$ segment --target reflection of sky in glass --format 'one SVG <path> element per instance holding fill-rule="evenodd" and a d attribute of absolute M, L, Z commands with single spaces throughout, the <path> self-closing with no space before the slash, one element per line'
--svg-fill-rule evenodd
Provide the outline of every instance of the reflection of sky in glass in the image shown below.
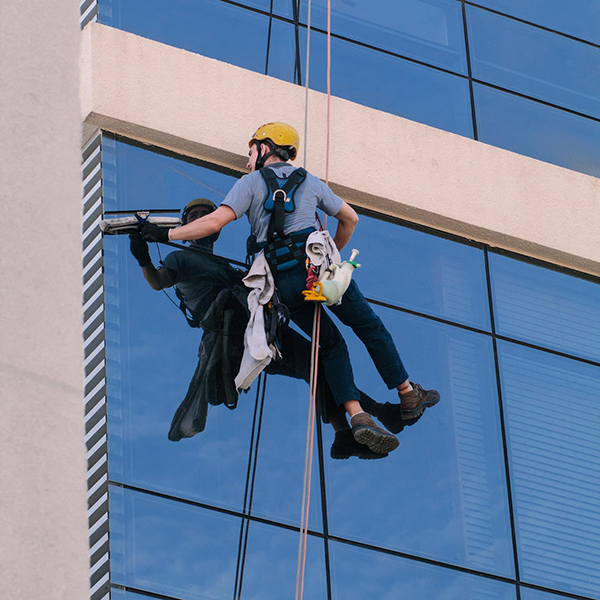
<path fill-rule="evenodd" d="M 327 463 L 327 478 L 329 525 L 332 534 L 506 576 L 514 574 L 508 515 L 507 497 L 491 341 L 488 337 L 378 307 L 378 312 L 395 339 L 412 380 L 441 393 L 440 405 L 427 410 L 419 422 L 399 434 L 400 446 L 389 457 L 378 461 L 346 461 L 342 464 Z M 384 387 L 361 344 L 351 334 L 347 336 L 358 386 L 368 391 L 380 402 L 397 402 L 397 395 Z"/>
<path fill-rule="evenodd" d="M 361 215 L 360 222 L 350 243 L 350 247 L 360 249 L 358 260 L 363 266 L 354 276 L 365 296 L 401 307 L 415 310 L 489 331 L 489 311 L 483 250 L 458 243 L 394 224 Z"/>
<path fill-rule="evenodd" d="M 465 600 L 516 600 L 516 591 L 513 585 L 469 574 L 462 573 L 410 560 L 356 548 L 348 545 L 332 542 L 330 548 L 332 562 L 333 600 L 344 600 L 350 598 L 370 598 L 380 600 L 416 599 Z M 406 519 L 410 520 L 410 515 L 406 515 Z"/>
<path fill-rule="evenodd" d="M 600 5 L 597 0 L 551 0 L 496 0 L 474 0 L 473 3 L 483 6 L 565 33 L 593 42 L 600 44 Z"/>
<path fill-rule="evenodd" d="M 267 391 L 259 446 L 252 514 L 285 523 L 300 526 L 304 470 L 309 388 L 306 383 L 281 376 L 267 376 Z M 309 526 L 311 530 L 322 531 L 322 520 L 316 446 L 312 475 Z"/>
<path fill-rule="evenodd" d="M 300 533 L 252 522 L 249 526 L 249 535 L 241 599 L 246 600 L 282 600 L 294 597 L 296 585 L 297 558 Z M 325 579 L 324 548 L 323 540 L 308 535 L 304 584 L 304 598 L 312 600 L 324 600 L 328 597 Z"/>
<path fill-rule="evenodd" d="M 106 2 L 100 1 L 100 22 L 154 40 L 262 73 L 265 71 L 269 17 L 216 0 L 123 0 Z"/>
<path fill-rule="evenodd" d="M 452 0 L 396 0 L 392 3 L 387 0 L 372 0 L 368 2 L 359 2 L 335 1 L 331 3 L 331 29 L 333 33 L 387 50 L 466 74 L 466 63 L 462 17 L 460 5 Z M 314 0 L 311 9 L 311 26 L 327 31 L 327 0 Z M 308 13 L 307 2 L 301 2 L 301 22 L 307 23 Z"/>
<path fill-rule="evenodd" d="M 497 334 L 502 335 L 600 362 L 600 285 L 565 274 L 496 254 L 490 252 L 490 268 Z"/>
<path fill-rule="evenodd" d="M 516 91 L 596 117 L 600 117 L 600 49 L 574 41 L 559 35 L 494 14 L 482 9 L 467 7 L 469 23 L 469 43 L 474 78 Z"/>
<path fill-rule="evenodd" d="M 521 575 L 523 580 L 533 584 L 592 597 L 600 597 L 600 573 L 598 569 L 600 558 L 600 441 L 598 437 L 600 426 L 600 368 L 506 342 L 499 342 L 502 389 L 504 403 Z"/>
<path fill-rule="evenodd" d="M 238 518 L 111 486 L 110 491 L 111 535 L 111 574 L 113 583 L 194 600 L 230 600 L 233 594 L 241 522 Z"/>
<path fill-rule="evenodd" d="M 565 596 L 550 593 L 521 586 L 520 590 L 520 594 L 521 600 L 564 600 Z"/>
<path fill-rule="evenodd" d="M 379 52 L 375 52 L 353 43 L 333 38 L 331 42 L 332 63 L 331 78 L 331 90 L 332 94 L 361 104 L 459 134 L 468 137 L 473 137 L 468 83 L 466 79 L 439 71 Z M 326 35 L 315 32 L 311 32 L 310 88 L 326 92 Z M 300 32 L 302 72 L 305 73 L 306 45 L 306 30 Z"/>
<path fill-rule="evenodd" d="M 544 161 L 595 176 L 600 178 L 600 123 L 522 98 L 484 86 L 475 84 L 474 88 L 479 137 L 480 141 Z"/>

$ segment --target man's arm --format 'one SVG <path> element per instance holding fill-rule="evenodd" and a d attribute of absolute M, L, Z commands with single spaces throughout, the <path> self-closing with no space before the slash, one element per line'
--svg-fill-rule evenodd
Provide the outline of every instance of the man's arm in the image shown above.
<path fill-rule="evenodd" d="M 170 269 L 163 267 L 157 270 L 152 263 L 143 267 L 142 268 L 142 272 L 146 281 L 147 281 L 151 288 L 155 290 L 161 290 L 173 286 L 176 281 L 176 272 Z"/>
<path fill-rule="evenodd" d="M 352 236 L 359 219 L 357 214 L 352 207 L 345 202 L 343 202 L 341 209 L 335 214 L 334 218 L 337 219 L 338 223 L 335 235 L 333 240 L 338 250 L 342 250 L 350 240 Z"/>
<path fill-rule="evenodd" d="M 167 268 L 156 269 L 152 263 L 150 256 L 147 242 L 144 241 L 139 233 L 132 233 L 130 236 L 130 250 L 132 254 L 136 259 L 142 269 L 144 277 L 152 289 L 159 290 L 174 285 L 176 281 L 176 272 Z"/>
<path fill-rule="evenodd" d="M 171 241 L 182 240 L 194 240 L 204 238 L 214 233 L 218 232 L 226 225 L 236 218 L 236 214 L 230 206 L 221 205 L 215 211 L 188 224 L 177 228 L 171 229 L 169 233 L 169 238 Z"/>

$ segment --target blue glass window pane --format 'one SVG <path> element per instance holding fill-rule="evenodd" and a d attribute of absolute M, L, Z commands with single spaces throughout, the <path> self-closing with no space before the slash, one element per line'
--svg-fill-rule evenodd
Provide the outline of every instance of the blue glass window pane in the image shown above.
<path fill-rule="evenodd" d="M 483 142 L 544 161 L 594 176 L 600 177 L 600 123 L 547 106 L 481 85 L 475 84 L 474 89 L 479 138 Z"/>
<path fill-rule="evenodd" d="M 339 600 L 346 598 L 388 598 L 462 600 L 516 600 L 516 590 L 514 585 L 475 575 L 468 574 L 399 557 L 392 556 L 331 541 L 330 548 L 332 563 L 334 598 Z"/>
<path fill-rule="evenodd" d="M 520 591 L 521 600 L 564 600 L 565 596 L 542 591 L 521 586 Z"/>
<path fill-rule="evenodd" d="M 600 525 L 600 441 L 597 433 L 600 428 L 600 368 L 507 342 L 499 342 L 500 368 L 511 475 L 513 499 L 521 579 L 525 582 L 570 593 L 593 597 L 600 596 Z"/>
<path fill-rule="evenodd" d="M 396 0 L 392 3 L 387 0 L 373 0 L 369 3 L 359 2 L 342 2 L 332 3 L 331 16 L 331 32 L 336 34 L 386 50 L 464 74 L 467 72 L 465 52 L 464 33 L 461 8 L 454 0 Z M 311 26 L 327 31 L 327 0 L 314 0 L 311 7 Z M 302 23 L 307 23 L 308 15 L 307 3 L 302 1 L 300 17 Z"/>
<path fill-rule="evenodd" d="M 281 600 L 287 598 L 293 598 L 296 587 L 297 563 L 299 540 L 300 533 L 260 523 L 252 522 L 249 525 L 249 533 L 242 586 L 242 600 Z M 303 597 L 312 600 L 326 600 L 327 596 L 324 543 L 322 539 L 309 535 L 307 539 Z"/>
<path fill-rule="evenodd" d="M 105 6 L 100 5 L 100 22 L 120 29 L 176 47 L 262 73 L 265 69 L 268 38 L 269 17 L 244 8 L 235 6 L 216 0 L 154 0 L 150 3 L 146 0 L 121 0 Z"/>
<path fill-rule="evenodd" d="M 181 209 L 191 200 L 200 197 L 207 198 L 219 205 L 236 181 L 237 177 L 206 168 L 169 155 L 162 154 L 112 139 L 104 135 L 102 144 L 104 211 L 132 211 L 149 209 L 166 211 L 164 215 L 179 217 Z M 246 254 L 246 239 L 249 232 L 247 223 L 243 218 L 229 224 L 222 233 L 215 247 L 215 252 L 221 252 L 230 258 L 243 261 Z"/>
<path fill-rule="evenodd" d="M 268 64 L 267 75 L 292 83 L 296 82 L 295 75 L 296 41 L 295 27 L 285 22 L 273 18 L 271 28 L 271 32 L 268 59 Z M 304 73 L 302 73 L 302 81 L 304 84 Z"/>
<path fill-rule="evenodd" d="M 241 519 L 185 504 L 158 498 L 145 494 L 111 486 L 110 490 L 111 544 L 111 574 L 113 583 L 151 592 L 192 600 L 230 600 L 233 595 L 241 523 Z"/>
<path fill-rule="evenodd" d="M 595 0 L 570 0 L 566 2 L 562 0 L 528 0 L 524 2 L 520 0 L 474 0 L 474 4 L 485 6 L 516 17 L 583 39 L 600 44 L 600 4 Z"/>
<path fill-rule="evenodd" d="M 256 8 L 265 12 L 286 17 L 293 19 L 293 3 L 297 0 L 235 0 L 240 4 L 242 4 L 251 8 Z"/>
<path fill-rule="evenodd" d="M 472 69 L 475 78 L 596 117 L 600 117 L 600 79 L 597 74 L 600 61 L 600 49 L 564 37 L 478 8 L 467 7 L 467 11 Z"/>
<path fill-rule="evenodd" d="M 363 266 L 353 275 L 366 297 L 486 330 L 490 327 L 489 307 L 483 250 L 366 216 L 361 215 L 359 224 L 348 247 L 342 252 L 345 259 L 350 247 L 360 249 L 358 260 Z"/>
<path fill-rule="evenodd" d="M 439 405 L 427 410 L 419 422 L 399 434 L 400 446 L 386 458 L 375 461 L 327 461 L 327 479 L 329 531 L 333 535 L 509 577 L 513 575 L 514 567 L 492 345 L 490 337 L 392 310 L 376 308 L 397 343 L 411 380 L 439 391 L 442 397 Z M 382 383 L 362 345 L 351 334 L 347 337 L 358 386 L 380 402 L 398 402 L 397 395 Z M 331 432 L 325 428 L 326 444 L 332 440 Z"/>
<path fill-rule="evenodd" d="M 473 137 L 468 82 L 465 78 L 446 73 L 414 63 L 346 41 L 334 38 L 331 43 L 332 53 L 331 86 L 332 94 L 358 103 L 468 137 Z M 326 35 L 312 31 L 311 36 L 310 78 L 309 82 L 310 88 L 326 92 Z M 303 28 L 301 35 L 302 82 L 305 80 L 306 48 L 306 32 Z"/>
<path fill-rule="evenodd" d="M 262 417 L 252 508 L 253 515 L 300 527 L 301 522 L 302 502 L 307 422 L 309 401 L 309 387 L 307 382 L 280 375 L 268 375 L 265 402 Z M 322 532 L 322 519 L 319 476 L 317 467 L 315 447 L 315 462 L 312 471 L 309 529 Z M 310 350 L 308 344 L 306 350 Z"/>
<path fill-rule="evenodd" d="M 496 254 L 490 253 L 490 269 L 497 334 L 600 362 L 600 284 L 589 281 Z"/>

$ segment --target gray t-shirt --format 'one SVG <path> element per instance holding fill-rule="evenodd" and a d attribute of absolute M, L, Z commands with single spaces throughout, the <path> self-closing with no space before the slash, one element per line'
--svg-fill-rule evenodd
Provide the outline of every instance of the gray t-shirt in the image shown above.
<path fill-rule="evenodd" d="M 343 200 L 335 195 L 328 186 L 308 172 L 306 179 L 297 189 L 294 195 L 295 210 L 291 213 L 286 214 L 284 225 L 284 233 L 293 233 L 311 227 L 317 228 L 315 216 L 316 207 L 324 211 L 328 216 L 335 216 L 342 207 Z M 264 210 L 263 204 L 268 192 L 268 187 L 259 171 L 255 171 L 240 178 L 227 195 L 222 204 L 228 206 L 234 210 L 237 219 L 241 218 L 245 213 L 248 217 L 252 231 L 258 242 L 265 242 L 267 238 L 268 226 L 271 214 Z M 267 166 L 279 177 L 288 176 L 297 168 L 288 163 L 276 163 Z"/>

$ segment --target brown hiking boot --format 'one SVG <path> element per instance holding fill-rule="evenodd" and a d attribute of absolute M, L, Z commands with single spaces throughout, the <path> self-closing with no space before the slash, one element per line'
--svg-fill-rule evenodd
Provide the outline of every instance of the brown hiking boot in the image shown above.
<path fill-rule="evenodd" d="M 398 393 L 400 399 L 401 415 L 402 419 L 407 420 L 420 416 L 426 408 L 436 405 L 440 399 L 439 393 L 435 390 L 425 390 L 418 384 L 410 382 L 414 390 L 402 394 Z"/>
<path fill-rule="evenodd" d="M 398 447 L 399 443 L 397 439 L 394 435 L 382 428 L 376 425 L 368 413 L 360 413 L 355 415 L 351 419 L 352 433 L 355 440 L 361 444 L 365 445 L 373 452 L 379 454 L 385 454 L 392 451 Z"/>

